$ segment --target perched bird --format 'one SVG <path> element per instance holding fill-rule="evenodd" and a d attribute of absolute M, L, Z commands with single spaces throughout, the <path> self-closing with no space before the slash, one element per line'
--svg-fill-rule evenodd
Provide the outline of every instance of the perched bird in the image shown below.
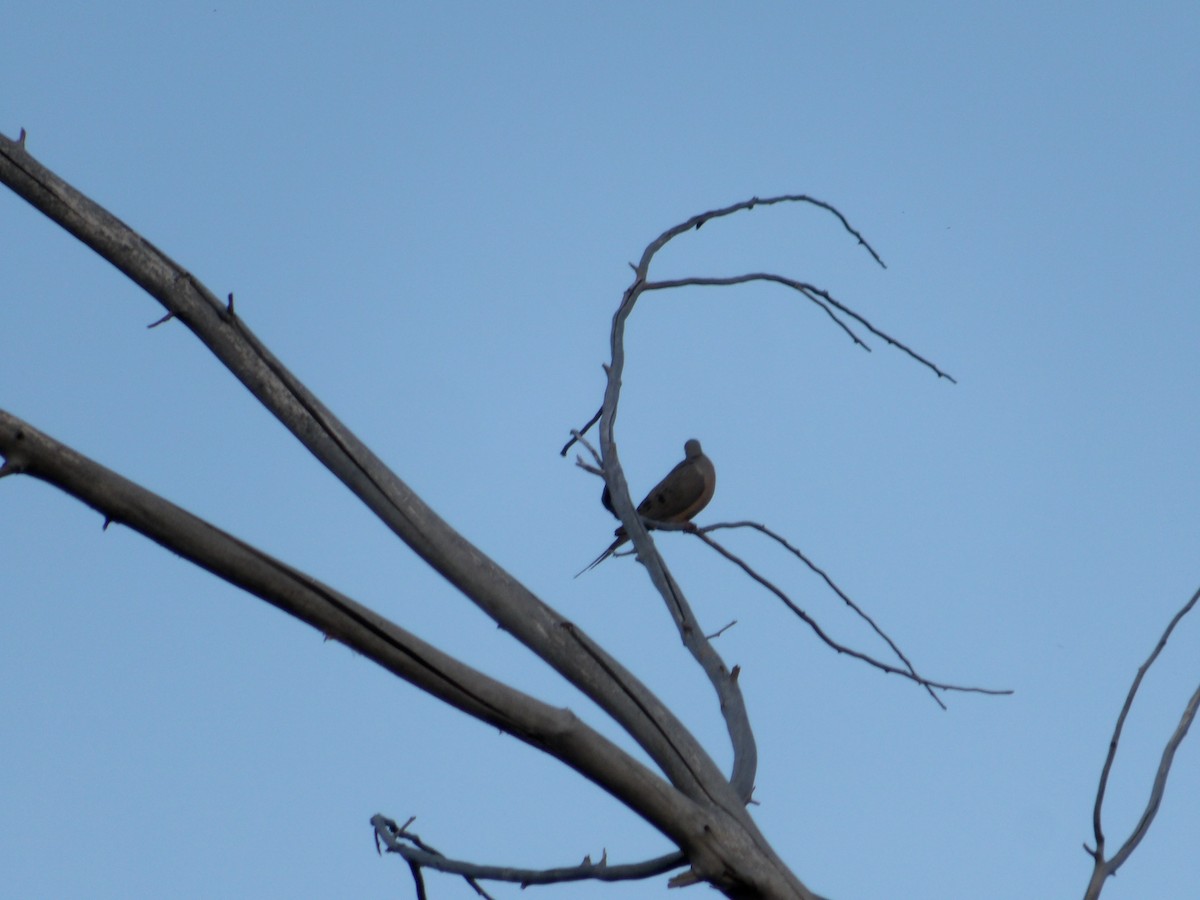
<path fill-rule="evenodd" d="M 685 459 L 673 468 L 649 493 L 636 509 L 640 517 L 652 521 L 677 523 L 688 522 L 703 509 L 713 497 L 716 484 L 715 469 L 710 459 L 704 455 L 699 440 L 691 439 L 684 444 Z M 629 539 L 623 526 L 616 529 L 614 542 L 591 563 L 578 573 L 576 577 L 593 568 L 610 556 Z M 604 507 L 615 515 L 607 485 L 601 497 Z"/>

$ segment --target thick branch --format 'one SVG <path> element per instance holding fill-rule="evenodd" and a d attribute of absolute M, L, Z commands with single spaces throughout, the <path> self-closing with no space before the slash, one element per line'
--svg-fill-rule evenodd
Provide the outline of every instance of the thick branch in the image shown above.
<path fill-rule="evenodd" d="M 0 409 L 0 454 L 7 460 L 0 474 L 23 473 L 53 485 L 101 513 L 107 521 L 126 525 L 187 560 L 279 608 L 419 688 L 462 711 L 556 757 L 617 798 L 677 843 L 686 843 L 678 824 L 691 820 L 694 827 L 702 827 L 698 809 L 637 760 L 576 718 L 570 710 L 553 707 L 475 670 L 321 582 L 238 539 L 48 437 L 21 420 Z"/>
<path fill-rule="evenodd" d="M 167 311 L 188 327 L 311 452 L 416 553 L 498 623 L 612 716 L 649 755 L 678 789 L 703 806 L 708 816 L 701 831 L 689 832 L 684 849 L 697 874 L 730 896 L 750 895 L 806 898 L 809 893 L 767 846 L 733 790 L 696 739 L 646 687 L 590 639 L 449 526 L 373 454 L 270 353 L 236 315 L 184 269 L 119 220 L 32 159 L 23 145 L 0 135 L 0 181 L 103 256 L 164 305 Z"/>
<path fill-rule="evenodd" d="M 705 753 L 652 694 L 580 631 L 574 628 L 442 520 L 323 406 L 258 340 L 241 321 L 183 269 L 117 219 L 36 163 L 17 145 L 0 138 L 0 178 L 123 271 L 186 324 L 284 425 L 413 549 L 513 635 L 535 651 L 621 723 L 676 782 L 696 788 L 697 772 L 713 766 Z"/>

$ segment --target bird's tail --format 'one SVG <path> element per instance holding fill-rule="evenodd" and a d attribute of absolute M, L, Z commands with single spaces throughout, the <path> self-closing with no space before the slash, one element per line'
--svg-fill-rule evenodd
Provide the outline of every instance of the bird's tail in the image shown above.
<path fill-rule="evenodd" d="M 624 543 L 629 539 L 622 533 L 599 556 L 583 569 L 576 573 L 575 578 L 594 568 L 610 556 Z"/>

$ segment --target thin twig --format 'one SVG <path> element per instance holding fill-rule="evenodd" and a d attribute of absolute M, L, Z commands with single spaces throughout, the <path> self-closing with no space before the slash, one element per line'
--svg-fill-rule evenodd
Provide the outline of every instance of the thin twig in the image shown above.
<path fill-rule="evenodd" d="M 769 206 L 785 203 L 803 203 L 815 206 L 832 214 L 882 268 L 887 268 L 881 257 L 859 231 L 851 225 L 846 217 L 831 204 L 804 194 L 792 194 L 763 198 L 755 197 L 720 208 L 700 213 L 666 230 L 647 246 L 637 264 L 629 263 L 635 274 L 634 283 L 626 290 L 613 326 L 613 364 L 617 367 L 618 376 L 623 364 L 622 334 L 625 320 L 644 287 L 652 258 L 671 240 L 693 229 L 697 230 L 709 221 L 753 209 L 757 206 Z M 610 396 L 606 390 L 605 400 L 597 412 L 577 433 L 585 434 L 600 420 Z M 828 308 L 823 306 L 830 315 L 859 344 L 869 350 Z M 573 434 L 559 452 L 564 458 L 578 437 Z M 608 365 L 609 384 L 613 383 L 612 367 Z M 924 360 L 920 360 L 944 377 L 948 377 Z M 881 339 L 903 346 L 880 334 Z M 828 298 L 831 304 L 841 308 L 832 298 Z M 847 315 L 854 315 L 850 310 L 842 309 Z M 920 359 L 914 352 L 913 357 Z"/>
<path fill-rule="evenodd" d="M 611 882 L 644 880 L 670 872 L 687 864 L 684 853 L 676 852 L 636 863 L 610 865 L 605 852 L 596 863 L 587 857 L 579 864 L 548 869 L 533 869 L 484 865 L 449 858 L 427 845 L 406 828 L 412 819 L 403 826 L 378 813 L 371 820 L 377 845 L 382 843 L 388 851 L 402 856 L 407 862 L 465 878 L 479 891 L 478 881 L 493 881 L 519 884 L 523 887 L 588 880 Z"/>
<path fill-rule="evenodd" d="M 603 409 L 602 405 L 588 422 L 582 428 L 571 431 L 571 437 L 560 450 L 560 456 L 565 458 L 571 447 L 599 421 Z"/>
<path fill-rule="evenodd" d="M 773 539 L 803 562 L 808 568 L 824 580 L 827 586 L 857 615 L 866 622 L 915 676 L 916 672 L 911 663 L 898 646 L 865 611 L 842 590 L 822 568 L 818 566 L 801 551 L 780 535 L 760 523 L 744 521 L 729 523 L 719 523 L 705 527 L 702 531 L 707 532 L 721 529 L 746 527 L 754 529 Z"/>
<path fill-rule="evenodd" d="M 691 277 L 649 282 L 644 285 L 645 291 L 702 286 L 727 286 L 758 282 L 770 282 L 780 284 L 802 293 L 826 312 L 851 338 L 858 346 L 871 350 L 851 329 L 834 314 L 830 307 L 852 318 L 885 343 L 895 347 L 942 378 L 956 384 L 956 379 L 897 339 L 879 329 L 860 314 L 840 302 L 826 291 L 813 285 L 775 274 L 759 272 L 727 277 Z"/>
<path fill-rule="evenodd" d="M 705 636 L 710 640 L 716 639 L 723 635 L 723 633 L 733 627 L 737 624 L 737 620 L 734 619 L 713 633 Z M 737 667 L 735 665 L 735 672 L 737 671 Z"/>
<path fill-rule="evenodd" d="M 405 840 L 429 856 L 439 859 L 447 859 L 442 853 L 422 840 L 419 836 L 407 829 L 416 818 L 411 816 L 403 826 L 399 826 L 392 820 L 378 815 L 372 818 L 372 824 L 375 829 L 375 838 L 377 851 L 381 840 L 387 845 L 389 852 L 401 853 L 399 841 Z M 425 863 L 413 857 L 405 856 L 413 876 L 419 898 L 426 897 L 421 869 Z M 474 877 L 463 874 L 463 878 L 475 891 L 480 896 L 494 900 L 482 887 Z"/>
<path fill-rule="evenodd" d="M 572 432 L 573 439 L 581 444 L 591 455 L 595 463 L 598 470 L 602 470 L 602 459 L 599 452 L 584 436 L 582 432 L 574 430 Z M 578 464 L 592 472 L 592 469 L 582 462 L 581 458 Z"/>
<path fill-rule="evenodd" d="M 698 229 L 710 220 L 728 216 L 743 210 L 752 210 L 757 206 L 769 206 L 782 203 L 807 203 L 828 211 L 840 221 L 846 231 L 856 238 L 860 246 L 864 247 L 882 268 L 888 268 L 880 256 L 866 240 L 859 231 L 852 227 L 844 215 L 831 204 L 806 195 L 782 195 L 764 199 L 756 197 L 721 208 L 698 214 L 666 231 L 648 246 L 643 256 L 644 264 L 672 239 L 694 228 Z M 636 272 L 642 265 L 634 267 Z"/>
<path fill-rule="evenodd" d="M 840 654 L 845 654 L 864 662 L 888 674 L 897 674 L 924 687 L 933 699 L 944 709 L 946 705 L 935 695 L 934 690 L 1001 695 L 1011 694 L 1012 690 L 957 685 L 933 681 L 918 674 L 910 666 L 906 669 L 897 667 L 839 643 L 826 634 L 816 621 L 790 599 L 785 592 L 757 572 L 743 560 L 719 544 L 698 528 L 695 533 L 703 541 L 743 570 L 747 575 L 781 599 L 796 616 L 806 623 L 825 644 Z"/>

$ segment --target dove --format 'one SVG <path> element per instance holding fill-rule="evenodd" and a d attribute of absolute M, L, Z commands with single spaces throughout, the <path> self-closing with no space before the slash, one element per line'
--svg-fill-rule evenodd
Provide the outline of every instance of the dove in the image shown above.
<path fill-rule="evenodd" d="M 680 523 L 689 521 L 705 507 L 713 497 L 716 484 L 715 469 L 710 459 L 704 455 L 699 440 L 690 439 L 684 445 L 685 459 L 677 465 L 650 491 L 636 509 L 640 517 L 649 521 Z M 616 529 L 614 542 L 591 563 L 578 573 L 576 577 L 593 568 L 613 554 L 629 538 L 623 526 Z M 604 507 L 615 514 L 607 485 L 601 497 Z"/>

